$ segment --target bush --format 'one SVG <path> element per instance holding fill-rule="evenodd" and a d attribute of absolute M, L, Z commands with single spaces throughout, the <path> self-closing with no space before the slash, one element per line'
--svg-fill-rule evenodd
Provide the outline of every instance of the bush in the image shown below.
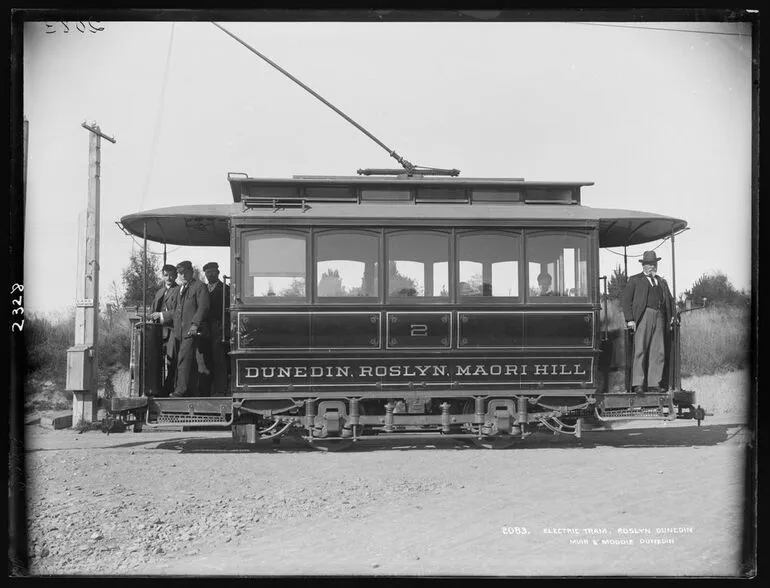
<path fill-rule="evenodd" d="M 66 383 L 67 349 L 74 345 L 75 314 L 73 309 L 64 314 L 53 315 L 49 317 L 30 313 L 25 323 L 24 335 L 27 359 L 27 375 L 34 375 L 41 379 L 51 380 L 59 387 L 63 389 Z"/>
<path fill-rule="evenodd" d="M 25 324 L 24 332 L 27 363 L 26 374 L 27 378 L 26 395 L 29 397 L 36 394 L 48 395 L 63 391 L 66 385 L 67 365 L 67 350 L 74 345 L 75 313 L 72 308 L 68 313 L 50 316 L 30 314 Z M 97 389 L 104 388 L 106 397 L 110 397 L 113 391 L 115 373 L 128 369 L 130 358 L 130 328 L 127 310 L 119 309 L 105 315 L 100 313 L 99 320 L 97 367 Z"/>
<path fill-rule="evenodd" d="M 686 290 L 683 295 L 685 299 L 690 298 L 694 306 L 699 306 L 703 304 L 703 299 L 706 298 L 707 305 L 718 304 L 723 304 L 741 306 L 747 306 L 749 301 L 749 296 L 744 292 L 740 292 L 734 288 L 725 275 L 719 272 L 712 274 L 705 274 L 697 279 L 690 290 Z"/>

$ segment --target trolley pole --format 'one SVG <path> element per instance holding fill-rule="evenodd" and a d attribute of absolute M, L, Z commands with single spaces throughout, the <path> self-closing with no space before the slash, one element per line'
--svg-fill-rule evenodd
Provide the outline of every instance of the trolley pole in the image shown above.
<path fill-rule="evenodd" d="M 89 139 L 89 163 L 88 196 L 82 254 L 78 261 L 75 320 L 75 345 L 68 350 L 67 373 L 67 390 L 73 391 L 73 426 L 80 422 L 92 422 L 96 419 L 98 377 L 97 379 L 98 325 L 99 247 L 100 197 L 100 159 L 101 137 L 115 144 L 115 139 L 104 135 L 96 124 L 88 125 L 84 122 L 81 126 L 90 132 Z"/>

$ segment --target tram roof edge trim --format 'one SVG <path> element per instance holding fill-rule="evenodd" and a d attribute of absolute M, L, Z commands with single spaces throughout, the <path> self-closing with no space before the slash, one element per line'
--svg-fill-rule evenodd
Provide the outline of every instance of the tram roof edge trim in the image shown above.
<path fill-rule="evenodd" d="M 447 178 L 432 176 L 423 177 L 409 176 L 297 176 L 291 178 L 254 178 L 238 173 L 231 172 L 228 176 L 234 202 L 241 202 L 244 185 L 282 187 L 378 186 L 387 187 L 397 186 L 447 187 L 466 188 L 470 187 L 489 188 L 495 187 L 542 188 L 578 188 L 594 185 L 594 182 L 525 181 L 521 178 Z"/>
<path fill-rule="evenodd" d="M 245 221 L 251 220 L 270 219 L 271 224 L 292 223 L 299 219 L 308 224 L 345 224 L 357 220 L 363 223 L 376 223 L 395 224 L 402 220 L 413 220 L 417 218 L 425 224 L 461 225 L 497 221 L 507 224 L 519 221 L 530 224 L 542 221 L 552 225 L 554 221 L 598 223 L 600 247 L 631 246 L 661 239 L 684 229 L 688 224 L 682 219 L 641 211 L 591 208 L 587 206 L 519 205 L 470 206 L 466 205 L 426 205 L 421 208 L 419 217 L 415 217 L 416 208 L 414 204 L 398 204 L 354 206 L 325 203 L 315 203 L 307 209 L 295 208 L 271 209 L 245 209 L 241 203 L 193 205 L 178 206 L 144 211 L 124 216 L 120 221 L 124 229 L 141 238 L 146 224 L 148 240 L 172 245 L 193 246 L 230 246 L 230 223 L 233 218 Z"/>

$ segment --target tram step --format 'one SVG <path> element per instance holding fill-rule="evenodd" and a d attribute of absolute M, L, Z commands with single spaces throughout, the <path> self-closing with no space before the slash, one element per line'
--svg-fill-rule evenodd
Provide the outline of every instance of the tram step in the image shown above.
<path fill-rule="evenodd" d="M 676 416 L 676 410 L 670 414 L 657 408 L 628 408 L 624 409 L 605 409 L 600 416 L 602 421 L 614 420 L 641 419 L 654 420 L 673 420 Z"/>
<path fill-rule="evenodd" d="M 163 413 L 159 413 L 152 423 L 159 425 L 164 424 L 185 425 L 208 424 L 220 424 L 224 426 L 230 424 L 229 420 L 223 419 L 221 415 L 201 414 L 197 414 Z"/>

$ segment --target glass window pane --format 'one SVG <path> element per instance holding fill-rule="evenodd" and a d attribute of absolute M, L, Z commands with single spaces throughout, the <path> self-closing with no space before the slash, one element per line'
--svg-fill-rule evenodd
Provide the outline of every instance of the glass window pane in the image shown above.
<path fill-rule="evenodd" d="M 330 297 L 378 297 L 378 280 L 379 236 L 372 234 L 366 234 L 347 231 L 336 231 L 319 234 L 316 243 L 316 264 L 317 294 L 319 298 Z"/>
<path fill-rule="evenodd" d="M 519 297 L 518 273 L 519 269 L 519 237 L 513 234 L 473 232 L 459 235 L 457 241 L 457 253 L 459 262 L 458 289 L 459 296 L 506 297 Z"/>
<path fill-rule="evenodd" d="M 306 294 L 305 280 L 306 264 L 306 236 L 297 234 L 275 233 L 261 233 L 244 236 L 244 248 L 246 257 L 245 268 L 246 274 L 244 281 L 245 297 L 271 297 L 304 298 Z"/>
<path fill-rule="evenodd" d="M 388 292 L 391 297 L 428 297 L 449 298 L 448 275 L 449 239 L 448 235 L 436 232 L 404 231 L 388 235 Z"/>
<path fill-rule="evenodd" d="M 532 234 L 527 236 L 528 278 L 529 295 L 536 298 L 549 296 L 566 297 L 584 297 L 588 296 L 587 287 L 587 238 L 575 235 Z"/>

